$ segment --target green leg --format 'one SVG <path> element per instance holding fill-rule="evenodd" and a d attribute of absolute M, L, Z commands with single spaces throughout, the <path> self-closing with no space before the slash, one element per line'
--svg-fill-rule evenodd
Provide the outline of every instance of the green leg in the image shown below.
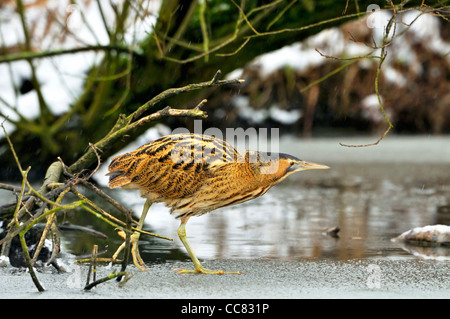
<path fill-rule="evenodd" d="M 131 251 L 132 256 L 134 265 L 138 268 L 143 271 L 147 270 L 141 257 L 139 251 L 138 247 L 138 243 L 140 235 L 140 232 L 135 231 L 130 237 L 130 242 L 132 246 Z M 152 204 L 153 203 L 148 200 L 147 199 L 144 205 L 143 211 L 136 229 L 142 230 L 145 219 L 148 212 Z M 116 259 L 120 251 L 125 248 L 125 241 L 116 251 L 112 258 Z M 123 237 L 125 235 L 118 233 Z"/>
<path fill-rule="evenodd" d="M 242 272 L 237 271 L 231 272 L 220 270 L 210 270 L 203 267 L 193 251 L 187 239 L 186 235 L 185 226 L 189 218 L 188 216 L 187 218 L 183 218 L 177 232 L 191 259 L 194 264 L 195 269 L 191 270 L 181 269 L 178 268 L 174 270 L 178 271 L 180 274 L 187 273 L 194 273 L 215 274 L 241 274 Z"/>

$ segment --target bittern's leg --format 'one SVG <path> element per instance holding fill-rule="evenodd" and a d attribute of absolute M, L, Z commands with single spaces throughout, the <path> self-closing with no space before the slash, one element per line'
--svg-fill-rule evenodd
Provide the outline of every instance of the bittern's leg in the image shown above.
<path fill-rule="evenodd" d="M 132 246 L 131 251 L 133 259 L 133 262 L 135 266 L 143 271 L 147 270 L 141 257 L 139 251 L 138 244 L 140 233 L 136 231 L 130 236 L 130 242 Z M 142 230 L 144 222 L 149 209 L 152 203 L 148 200 L 146 200 L 141 217 L 138 224 L 137 229 Z M 116 251 L 112 258 L 116 259 L 121 250 L 123 250 L 125 246 L 125 241 Z M 124 237 L 123 232 L 118 234 Z"/>
<path fill-rule="evenodd" d="M 177 231 L 180 239 L 185 247 L 194 264 L 195 269 L 191 270 L 181 269 L 177 268 L 176 271 L 179 271 L 180 274 L 185 273 L 194 273 L 215 274 L 242 274 L 238 271 L 233 272 L 229 272 L 221 270 L 210 270 L 203 267 L 198 259 L 194 253 L 187 239 L 185 230 L 185 226 L 189 218 L 190 217 L 186 217 L 181 219 L 181 223 Z"/>

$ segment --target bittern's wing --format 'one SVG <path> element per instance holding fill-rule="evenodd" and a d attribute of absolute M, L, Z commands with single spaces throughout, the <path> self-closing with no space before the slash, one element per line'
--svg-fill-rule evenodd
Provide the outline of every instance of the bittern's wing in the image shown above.
<path fill-rule="evenodd" d="M 113 188 L 121 186 L 138 186 L 145 192 L 168 198 L 182 197 L 194 193 L 207 180 L 214 177 L 215 172 L 234 162 L 242 157 L 233 146 L 222 140 L 210 136 L 194 134 L 178 134 L 167 136 L 142 146 L 133 152 L 124 154 L 113 159 L 109 167 L 110 175 L 109 187 Z"/>

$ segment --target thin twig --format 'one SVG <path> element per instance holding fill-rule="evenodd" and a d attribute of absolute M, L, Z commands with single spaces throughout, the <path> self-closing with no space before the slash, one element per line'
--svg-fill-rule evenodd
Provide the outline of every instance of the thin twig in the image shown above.
<path fill-rule="evenodd" d="M 325 20 L 319 21 L 319 22 L 304 26 L 296 28 L 287 28 L 273 31 L 261 32 L 262 33 L 247 36 L 246 38 L 253 38 L 272 35 L 275 35 L 288 32 L 294 32 L 303 31 L 316 27 L 324 25 L 338 21 L 348 19 L 355 18 L 366 14 L 365 12 L 362 12 L 358 13 L 350 14 L 343 16 L 337 17 Z"/>
<path fill-rule="evenodd" d="M 341 146 L 350 147 L 363 147 L 374 146 L 378 145 L 380 141 L 384 139 L 384 138 L 393 127 L 393 125 L 389 119 L 384 109 L 379 90 L 379 76 L 381 72 L 381 68 L 382 64 L 386 58 L 387 52 L 385 51 L 386 47 L 383 47 L 382 49 L 380 62 L 379 62 L 375 78 L 375 90 L 379 105 L 381 111 L 384 117 L 388 124 L 388 128 L 387 129 L 384 133 L 377 141 L 373 143 L 354 145 L 339 143 Z"/>
<path fill-rule="evenodd" d="M 45 226 L 41 235 L 41 237 L 35 250 L 34 255 L 31 261 L 31 265 L 34 266 L 37 260 L 45 241 L 47 234 L 50 229 L 51 226 L 54 222 L 55 217 L 56 217 L 54 213 L 47 218 L 47 222 Z"/>
<path fill-rule="evenodd" d="M 228 53 L 218 53 L 215 55 L 220 56 L 231 56 L 236 54 L 243 48 L 244 48 L 251 39 L 249 38 L 247 38 L 235 51 Z"/>
<path fill-rule="evenodd" d="M 111 225 L 117 228 L 123 229 L 121 227 L 126 225 L 126 223 L 122 221 L 111 215 L 99 207 L 94 203 L 86 197 L 79 192 L 75 186 L 73 186 L 71 190 L 73 194 L 74 194 L 81 199 L 86 201 L 87 204 L 97 211 L 107 219 L 109 219 L 115 221 L 112 223 L 108 220 L 104 220 L 111 224 Z M 89 210 L 90 212 L 94 212 L 95 211 Z M 136 223 L 137 224 L 138 223 L 134 221 L 134 223 Z"/>
<path fill-rule="evenodd" d="M 346 0 L 346 4 L 344 10 L 342 14 L 345 14 L 347 10 L 348 6 L 349 0 Z"/>
<path fill-rule="evenodd" d="M 52 242 L 53 244 L 52 255 L 47 264 L 53 263 L 56 257 L 59 252 L 59 241 L 60 243 L 59 233 L 56 227 L 56 213 L 52 213 L 47 219 L 47 222 L 42 233 L 40 240 L 36 248 L 35 253 L 32 260 L 32 266 L 36 263 L 40 252 L 44 244 L 48 231 L 51 230 L 52 232 Z M 67 194 L 70 189 L 68 188 L 60 193 L 55 203 L 61 204 L 63 197 Z"/>
<path fill-rule="evenodd" d="M 20 187 L 15 186 L 3 183 L 0 183 L 0 189 L 5 189 L 3 190 L 11 191 L 16 193 L 20 192 L 22 188 Z M 24 191 L 27 192 L 27 189 Z"/>
<path fill-rule="evenodd" d="M 109 51 L 121 53 L 130 53 L 130 48 L 116 45 L 93 45 L 89 46 L 67 49 L 58 49 L 50 51 L 31 52 L 23 52 L 12 54 L 5 55 L 0 57 L 0 63 L 12 62 L 17 61 L 43 58 L 48 58 L 61 55 L 72 54 L 93 51 Z M 142 55 L 136 51 L 131 51 L 134 56 L 142 57 Z"/>
<path fill-rule="evenodd" d="M 137 119 L 144 113 L 152 107 L 163 100 L 167 99 L 175 95 L 195 90 L 216 86 L 220 86 L 232 84 L 240 84 L 244 82 L 244 79 L 221 80 L 217 80 L 221 76 L 221 72 L 222 71 L 218 70 L 210 81 L 192 84 L 187 85 L 183 87 L 175 88 L 171 88 L 166 90 L 159 94 L 137 109 L 135 112 L 128 116 L 128 120 L 131 122 Z"/>
<path fill-rule="evenodd" d="M 200 2 L 199 19 L 201 30 L 203 41 L 203 48 L 204 52 L 208 52 L 209 50 L 209 37 L 206 22 L 205 14 L 207 2 L 206 3 L 206 0 Z M 204 59 L 205 63 L 208 63 L 209 59 L 209 55 L 205 55 Z"/>
<path fill-rule="evenodd" d="M 330 77 L 336 74 L 345 69 L 349 66 L 357 61 L 358 60 L 354 60 L 343 64 L 332 71 L 328 73 L 319 79 L 316 80 L 310 83 L 299 91 L 302 93 L 308 90 L 312 87 L 324 81 Z"/>
<path fill-rule="evenodd" d="M 290 9 L 292 5 L 293 5 L 299 0 L 292 0 L 289 4 L 283 7 L 283 8 L 274 19 L 270 22 L 266 28 L 266 30 L 269 30 L 272 26 L 273 25 L 286 13 L 286 11 Z"/>
<path fill-rule="evenodd" d="M 53 223 L 51 223 L 50 227 L 52 239 L 52 253 L 48 261 L 47 262 L 47 266 L 51 264 L 52 265 L 59 271 L 60 271 L 60 267 L 58 265 L 56 261 L 57 256 L 58 256 L 61 249 L 61 239 L 59 231 L 59 229 L 56 223 L 56 219 L 54 219 Z"/>
<path fill-rule="evenodd" d="M 34 268 L 31 263 L 31 260 L 25 238 L 25 232 L 20 232 L 19 234 L 19 238 L 26 262 L 30 276 L 31 276 L 32 280 L 39 292 L 41 292 L 45 291 L 45 290 L 39 281 L 34 270 Z"/>
<path fill-rule="evenodd" d="M 122 262 L 122 260 L 109 258 L 103 258 L 97 257 L 96 260 L 97 262 L 102 263 L 114 263 L 118 264 Z M 91 257 L 87 258 L 77 259 L 73 262 L 81 264 L 91 262 Z"/>
<path fill-rule="evenodd" d="M 356 60 L 368 58 L 369 59 L 381 59 L 381 57 L 376 55 L 372 55 L 370 54 L 361 56 L 347 57 L 346 58 L 333 56 L 322 53 L 319 49 L 315 48 L 315 51 L 319 53 L 322 57 L 333 60 L 346 61 Z"/>
<path fill-rule="evenodd" d="M 89 189 L 97 195 L 101 197 L 115 207 L 126 216 L 130 216 L 131 218 L 131 211 L 126 208 L 114 199 L 104 192 L 91 183 L 87 181 L 81 180 L 81 184 Z"/>
<path fill-rule="evenodd" d="M 98 245 L 93 245 L 92 255 L 91 256 L 90 260 L 90 264 L 87 277 L 86 286 L 88 286 L 90 282 L 90 278 L 92 272 L 93 275 L 93 280 L 95 283 L 96 279 L 96 270 L 97 272 L 96 265 L 97 261 Z"/>
<path fill-rule="evenodd" d="M 95 281 L 89 284 L 84 287 L 84 290 L 90 290 L 96 286 L 100 284 L 119 277 L 125 276 L 125 280 L 122 283 L 122 284 L 128 281 L 133 275 L 125 271 L 123 271 L 116 273 L 115 271 L 109 275 L 105 277 Z"/>
<path fill-rule="evenodd" d="M 377 141 L 373 143 L 363 144 L 346 144 L 339 142 L 339 145 L 346 147 L 356 147 L 354 148 L 361 147 L 365 147 L 374 146 L 378 145 L 381 140 L 383 140 L 393 126 L 389 126 L 385 132 L 383 134 Z"/>
<path fill-rule="evenodd" d="M 125 243 L 124 254 L 124 258 L 121 264 L 121 273 L 125 272 L 126 268 L 129 263 L 130 259 L 131 245 L 131 219 L 127 219 L 127 230 L 125 233 Z M 117 281 L 121 282 L 123 275 L 121 275 L 117 277 Z"/>
<path fill-rule="evenodd" d="M 391 6 L 393 11 L 393 15 L 389 21 L 386 27 L 382 45 L 379 46 L 375 44 L 372 46 L 365 44 L 372 49 L 381 49 L 381 52 L 379 56 L 376 56 L 369 54 L 365 56 L 358 56 L 347 58 L 337 57 L 324 54 L 316 48 L 315 50 L 322 56 L 329 59 L 338 60 L 348 60 L 346 61 L 358 60 L 364 58 L 370 58 L 379 59 L 379 61 L 376 73 L 374 84 L 375 88 L 375 92 L 377 97 L 380 109 L 384 117 L 388 124 L 388 128 L 383 134 L 377 141 L 373 143 L 354 145 L 345 144 L 340 142 L 339 145 L 347 147 L 365 147 L 378 145 L 378 144 L 388 133 L 393 126 L 386 113 L 382 103 L 380 94 L 379 89 L 379 76 L 381 72 L 381 67 L 387 55 L 386 48 L 391 45 L 396 35 L 397 15 L 397 11 L 395 6 L 391 0 L 388 1 Z M 389 40 L 389 34 L 392 27 L 394 28 L 392 35 Z M 355 38 L 351 35 L 353 41 L 359 43 Z M 343 68 L 339 68 L 337 70 L 339 71 Z"/>
<path fill-rule="evenodd" d="M 39 212 L 34 214 L 32 219 L 27 220 L 21 223 L 18 229 L 13 230 L 12 228 L 5 237 L 0 240 L 0 245 L 11 240 L 14 237 L 23 231 L 26 232 L 30 230 L 35 224 L 39 223 L 41 219 L 53 213 L 65 210 L 70 210 L 75 209 L 82 206 L 86 202 L 82 200 L 56 207 L 52 209 L 48 210 L 44 212 Z"/>
<path fill-rule="evenodd" d="M 17 200 L 16 208 L 11 222 L 8 226 L 12 226 L 14 224 L 17 228 L 19 225 L 19 219 L 18 215 L 20 207 L 22 203 L 22 200 L 24 193 L 26 183 L 26 179 L 31 167 L 28 167 L 28 169 L 22 173 L 23 180 L 22 181 L 22 187 L 19 196 Z"/>
<path fill-rule="evenodd" d="M 244 12 L 242 8 L 233 0 L 230 1 L 238 8 L 238 9 L 241 15 L 247 24 L 250 28 L 256 35 L 260 35 L 261 33 L 256 30 L 248 19 L 246 14 Z"/>

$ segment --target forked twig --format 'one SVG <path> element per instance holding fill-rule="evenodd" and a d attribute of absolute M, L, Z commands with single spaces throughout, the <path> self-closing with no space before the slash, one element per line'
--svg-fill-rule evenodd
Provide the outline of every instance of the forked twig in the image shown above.
<path fill-rule="evenodd" d="M 329 59 L 338 60 L 356 60 L 364 58 L 374 58 L 379 60 L 374 83 L 375 88 L 375 92 L 377 97 L 380 109 L 384 117 L 388 124 L 388 128 L 376 142 L 372 143 L 363 144 L 355 145 L 345 144 L 340 142 L 339 145 L 346 147 L 365 147 L 378 145 L 385 137 L 388 133 L 393 127 L 393 125 L 389 119 L 385 111 L 381 98 L 379 90 L 379 76 L 381 72 L 381 67 L 387 55 L 386 48 L 391 45 L 396 35 L 397 16 L 397 12 L 395 6 L 391 0 L 388 1 L 391 6 L 393 11 L 393 15 L 389 21 L 386 27 L 382 45 L 378 46 L 375 43 L 373 47 L 365 43 L 365 45 L 375 50 L 377 49 L 381 49 L 381 52 L 379 56 L 369 54 L 365 56 L 357 56 L 348 58 L 344 58 L 327 55 L 321 52 L 316 48 L 315 50 L 322 56 Z M 389 40 L 389 34 L 392 27 L 394 28 L 392 35 Z M 355 38 L 351 35 L 353 41 L 359 43 Z"/>

